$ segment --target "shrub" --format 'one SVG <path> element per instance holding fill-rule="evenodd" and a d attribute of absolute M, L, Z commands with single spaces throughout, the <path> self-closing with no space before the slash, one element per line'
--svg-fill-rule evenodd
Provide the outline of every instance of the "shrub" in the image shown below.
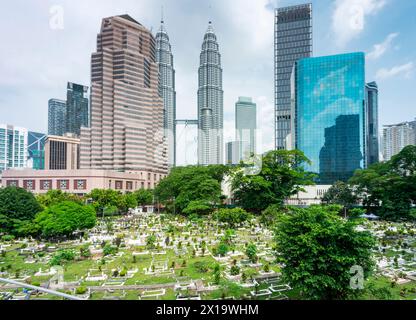
<path fill-rule="evenodd" d="M 56 252 L 49 263 L 50 263 L 51 266 L 61 265 L 67 262 L 75 260 L 75 256 L 76 256 L 75 252 L 72 250 L 63 250 Z"/>
<path fill-rule="evenodd" d="M 103 252 L 104 256 L 112 255 L 117 253 L 118 249 L 116 246 L 113 246 L 109 244 L 106 244 L 103 249 Z"/>
<path fill-rule="evenodd" d="M 5 235 L 1 237 L 1 240 L 4 242 L 10 242 L 14 240 L 16 238 L 12 235 Z"/>
<path fill-rule="evenodd" d="M 233 227 L 248 220 L 253 216 L 243 209 L 239 208 L 235 208 L 233 209 L 221 209 L 216 213 L 213 216 L 214 219 L 216 219 L 221 222 L 228 223 L 230 227 Z"/>
<path fill-rule="evenodd" d="M 234 265 L 235 266 L 232 266 L 230 270 L 230 274 L 233 276 L 236 276 L 240 274 L 240 268 L 238 266 Z"/>
<path fill-rule="evenodd" d="M 206 273 L 210 270 L 210 266 L 209 263 L 203 261 L 199 261 L 194 263 L 194 268 L 200 273 Z"/>
<path fill-rule="evenodd" d="M 79 286 L 81 287 L 77 287 L 75 291 L 76 294 L 81 295 L 85 294 L 87 292 L 87 288 L 84 286 Z"/>
<path fill-rule="evenodd" d="M 220 243 L 214 250 L 215 254 L 223 257 L 229 252 L 229 246 L 225 243 Z"/>

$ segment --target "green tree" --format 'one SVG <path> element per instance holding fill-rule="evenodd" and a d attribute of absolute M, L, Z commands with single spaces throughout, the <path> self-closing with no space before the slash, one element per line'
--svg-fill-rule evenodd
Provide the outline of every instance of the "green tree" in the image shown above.
<path fill-rule="evenodd" d="M 368 211 L 375 211 L 383 218 L 389 220 L 414 220 L 411 212 L 412 208 L 412 204 L 416 202 L 416 175 L 415 171 L 416 163 L 416 146 L 408 146 L 387 162 L 373 165 L 364 170 L 358 170 L 349 182 L 356 187 L 358 196 L 367 208 Z"/>
<path fill-rule="evenodd" d="M 72 201 L 81 204 L 83 203 L 83 199 L 80 197 L 73 194 L 68 193 L 64 192 L 61 190 L 50 190 L 45 194 L 39 195 L 36 197 L 38 202 L 45 208 L 65 201 Z"/>
<path fill-rule="evenodd" d="M 16 235 L 21 235 L 22 230 L 27 230 L 27 225 L 32 221 L 36 214 L 42 210 L 41 206 L 37 201 L 33 194 L 21 188 L 7 187 L 0 189 L 0 233 L 10 233 Z"/>
<path fill-rule="evenodd" d="M 235 199 L 240 206 L 249 211 L 259 213 L 274 204 L 283 205 L 284 200 L 302 190 L 302 186 L 313 184 L 314 175 L 304 171 L 303 164 L 310 162 L 302 152 L 296 150 L 292 151 L 281 150 L 277 151 L 272 151 L 266 154 L 262 159 L 262 167 L 260 173 L 256 175 L 246 175 L 242 169 L 234 171 L 231 184 Z"/>
<path fill-rule="evenodd" d="M 211 205 L 209 205 L 206 201 L 202 200 L 197 200 L 199 201 L 193 201 L 189 202 L 188 206 L 183 210 L 183 213 L 189 216 L 194 215 L 207 215 L 211 213 L 213 209 Z"/>
<path fill-rule="evenodd" d="M 214 213 L 213 218 L 221 222 L 227 223 L 231 228 L 233 228 L 237 225 L 246 221 L 247 221 L 252 218 L 251 214 L 250 214 L 246 211 L 243 209 L 239 208 L 235 208 L 233 209 L 221 209 L 217 211 L 219 212 Z"/>
<path fill-rule="evenodd" d="M 229 251 L 229 247 L 226 243 L 222 242 L 221 242 L 214 250 L 216 254 L 222 257 L 224 257 Z"/>
<path fill-rule="evenodd" d="M 92 206 L 83 206 L 74 202 L 64 201 L 48 208 L 38 214 L 37 215 L 34 221 L 42 235 L 48 238 L 52 237 L 71 236 L 75 231 L 89 229 L 94 227 L 96 223 L 96 215 Z"/>
<path fill-rule="evenodd" d="M 281 215 L 284 214 L 284 210 L 286 210 L 279 205 L 271 205 L 263 211 L 259 219 L 262 224 L 268 227 L 269 227 L 275 224 L 278 220 Z"/>
<path fill-rule="evenodd" d="M 136 195 L 132 193 L 128 193 L 128 194 L 121 195 L 120 197 L 118 206 L 122 212 L 126 213 L 130 209 L 135 209 L 138 205 L 138 203 Z"/>
<path fill-rule="evenodd" d="M 104 256 L 113 255 L 117 253 L 118 251 L 118 250 L 117 246 L 114 246 L 110 244 L 105 244 L 105 246 L 103 248 L 103 254 Z"/>
<path fill-rule="evenodd" d="M 326 192 L 322 200 L 323 203 L 330 204 L 335 204 L 343 206 L 345 217 L 349 209 L 358 202 L 358 198 L 355 194 L 351 187 L 347 183 L 340 181 L 338 181 Z"/>
<path fill-rule="evenodd" d="M 246 254 L 249 259 L 252 263 L 255 263 L 257 260 L 257 248 L 255 244 L 253 243 L 251 243 L 247 245 L 246 250 Z"/>
<path fill-rule="evenodd" d="M 213 207 L 221 202 L 221 184 L 225 175 L 230 170 L 225 166 L 219 165 L 217 166 L 193 166 L 173 168 L 168 176 L 159 183 L 154 192 L 156 199 L 164 204 L 168 211 L 172 212 L 183 213 L 192 201 L 203 201 L 204 203 Z"/>
<path fill-rule="evenodd" d="M 49 263 L 52 266 L 62 265 L 62 264 L 75 260 L 75 256 L 76 256 L 75 252 L 72 250 L 61 250 L 57 252 L 53 255 L 53 256 Z"/>
<path fill-rule="evenodd" d="M 276 232 L 276 249 L 279 254 L 279 258 L 284 265 L 282 272 L 283 279 L 296 289 L 301 291 L 304 297 L 308 299 L 326 300 L 347 299 L 359 295 L 360 291 L 350 288 L 350 280 L 353 275 L 349 272 L 353 266 L 359 266 L 363 269 L 365 279 L 369 276 L 373 269 L 372 250 L 375 244 L 373 236 L 368 232 L 357 231 L 356 228 L 361 220 L 346 220 L 338 215 L 340 207 L 334 206 L 325 207 L 319 206 L 313 206 L 307 209 L 293 209 L 292 214 L 283 216 L 277 225 Z"/>
<path fill-rule="evenodd" d="M 151 235 L 149 235 L 146 239 L 146 247 L 149 249 L 154 249 L 156 245 L 157 239 L 155 235 L 153 234 Z"/>
<path fill-rule="evenodd" d="M 120 210 L 124 207 L 123 199 L 123 195 L 119 192 L 115 190 L 108 189 L 108 190 L 99 189 L 95 189 L 90 192 L 87 196 L 87 198 L 92 199 L 92 204 L 96 210 L 97 214 L 102 214 L 105 209 L 111 207 L 116 207 Z"/>
<path fill-rule="evenodd" d="M 145 189 L 141 189 L 136 191 L 135 190 L 134 194 L 136 198 L 137 202 L 139 206 L 143 206 L 152 205 L 153 203 L 154 190 Z"/>

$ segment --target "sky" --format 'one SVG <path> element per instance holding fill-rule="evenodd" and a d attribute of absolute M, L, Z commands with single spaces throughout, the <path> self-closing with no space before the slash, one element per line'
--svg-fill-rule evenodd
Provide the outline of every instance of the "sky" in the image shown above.
<path fill-rule="evenodd" d="M 96 37 L 100 30 L 102 18 L 127 13 L 151 30 L 155 34 L 160 26 L 161 14 L 163 5 L 164 19 L 173 50 L 176 73 L 177 115 L 178 119 L 195 119 L 197 112 L 197 88 L 199 57 L 204 34 L 211 19 L 218 39 L 222 56 L 225 129 L 224 142 L 233 140 L 234 114 L 235 103 L 239 96 L 251 96 L 258 105 L 258 127 L 262 133 L 262 151 L 273 149 L 274 127 L 273 48 L 274 8 L 303 3 L 302 0 L 105 0 L 15 0 L 2 2 L 0 13 L 0 37 L 2 44 L 0 51 L 0 122 L 25 127 L 32 131 L 47 132 L 47 118 L 48 100 L 52 98 L 65 99 L 67 81 L 90 86 L 90 58 L 96 47 Z M 313 0 L 313 56 L 322 56 L 349 52 L 362 51 L 366 53 L 366 82 L 377 81 L 379 85 L 379 108 L 380 130 L 382 125 L 413 120 L 416 116 L 416 20 L 414 16 L 416 0 Z"/>

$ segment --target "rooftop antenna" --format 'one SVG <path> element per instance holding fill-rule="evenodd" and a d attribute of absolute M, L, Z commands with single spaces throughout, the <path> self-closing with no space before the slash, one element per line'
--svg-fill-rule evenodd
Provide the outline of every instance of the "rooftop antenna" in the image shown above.
<path fill-rule="evenodd" d="M 212 10 L 212 6 L 210 3 L 208 12 L 209 20 L 209 24 L 212 24 L 212 20 L 211 17 L 212 17 L 211 14 Z"/>
<path fill-rule="evenodd" d="M 164 8 L 162 4 L 161 9 L 161 22 L 163 25 L 164 21 Z"/>

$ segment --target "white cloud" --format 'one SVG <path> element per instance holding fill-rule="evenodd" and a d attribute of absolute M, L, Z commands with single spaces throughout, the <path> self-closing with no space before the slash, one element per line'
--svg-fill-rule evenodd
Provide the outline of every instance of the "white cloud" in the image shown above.
<path fill-rule="evenodd" d="M 332 30 L 335 36 L 335 40 L 338 46 L 343 47 L 351 40 L 359 35 L 364 30 L 366 17 L 369 15 L 373 15 L 380 11 L 385 5 L 387 0 L 336 0 L 335 5 L 335 9 L 332 18 Z"/>
<path fill-rule="evenodd" d="M 372 60 L 377 59 L 384 55 L 386 51 L 390 49 L 393 41 L 399 34 L 400 33 L 390 33 L 383 42 L 379 44 L 375 44 L 372 51 L 367 54 L 367 58 Z"/>
<path fill-rule="evenodd" d="M 392 67 L 391 69 L 383 68 L 377 71 L 376 78 L 378 81 L 383 80 L 397 76 L 403 75 L 407 78 L 409 78 L 412 74 L 416 65 L 412 62 L 409 62 L 409 63 Z"/>

